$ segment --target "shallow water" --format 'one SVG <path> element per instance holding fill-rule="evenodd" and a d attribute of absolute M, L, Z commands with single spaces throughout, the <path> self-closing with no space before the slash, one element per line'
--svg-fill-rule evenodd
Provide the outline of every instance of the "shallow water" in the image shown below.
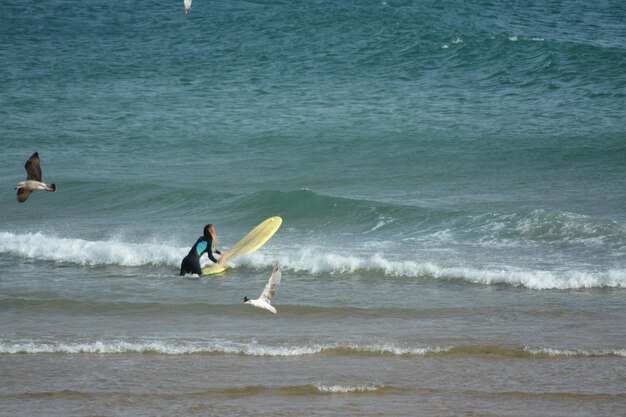
<path fill-rule="evenodd" d="M 181 4 L 30 1 L 0 5 L 0 174 L 5 192 L 0 194 L 0 415 L 225 415 L 260 414 L 274 415 L 519 416 L 616 416 L 626 411 L 626 305 L 626 137 L 624 130 L 626 11 L 621 2 L 505 5 L 476 2 L 248 2 L 196 2 L 187 17 Z M 284 218 L 280 231 L 257 253 L 233 260 L 229 272 L 219 278 L 178 277 L 180 262 L 207 223 L 215 223 L 222 250 L 233 245 L 259 222 L 276 214 Z M 36 150 L 41 156 L 44 180 L 57 183 L 57 193 L 35 192 L 24 205 L 16 203 L 13 186 L 24 179 L 23 163 Z M 243 297 L 259 295 L 275 261 L 282 263 L 284 275 L 275 300 L 276 316 L 243 304 Z"/>

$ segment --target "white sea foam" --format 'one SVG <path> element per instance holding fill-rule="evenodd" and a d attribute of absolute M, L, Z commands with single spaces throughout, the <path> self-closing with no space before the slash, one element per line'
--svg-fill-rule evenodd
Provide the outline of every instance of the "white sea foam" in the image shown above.
<path fill-rule="evenodd" d="M 335 254 L 321 254 L 313 249 L 304 249 L 295 255 L 281 255 L 279 259 L 284 268 L 298 272 L 338 274 L 355 273 L 362 271 L 379 272 L 386 276 L 402 278 L 426 278 L 460 280 L 483 285 L 505 284 L 533 289 L 573 289 L 611 287 L 626 288 L 626 269 L 611 269 L 603 271 L 552 270 L 525 269 L 510 267 L 480 269 L 475 267 L 453 266 L 442 266 L 432 262 L 402 261 L 391 261 L 378 254 L 369 257 L 343 256 Z M 245 264 L 255 267 L 268 267 L 274 258 L 266 255 L 256 254 L 240 260 L 240 264 Z"/>
<path fill-rule="evenodd" d="M 593 349 L 589 350 L 579 349 L 567 349 L 545 348 L 531 348 L 527 347 L 523 350 L 533 355 L 546 355 L 552 357 L 560 357 L 564 356 L 568 357 L 575 356 L 585 356 L 589 357 L 596 356 L 613 356 L 626 357 L 626 349 Z"/>
<path fill-rule="evenodd" d="M 315 385 L 317 390 L 323 393 L 341 394 L 352 393 L 357 393 L 374 392 L 380 390 L 383 386 L 369 385 L 343 386 L 344 385 Z"/>
<path fill-rule="evenodd" d="M 312 355 L 344 352 L 354 354 L 373 354 L 407 356 L 421 356 L 431 353 L 447 352 L 452 347 L 434 347 L 402 346 L 390 344 L 363 344 L 346 342 L 342 343 L 291 345 L 262 345 L 253 341 L 249 342 L 217 341 L 192 341 L 188 342 L 176 341 L 143 340 L 131 341 L 124 340 L 63 342 L 59 341 L 0 341 L 0 354 L 110 354 L 133 353 L 137 354 L 154 353 L 169 355 L 209 354 L 220 354 L 271 357 L 308 356 Z"/>
<path fill-rule="evenodd" d="M 449 354 L 455 352 L 455 346 L 435 347 L 389 343 L 359 343 L 351 342 L 269 345 L 260 344 L 255 341 L 241 342 L 224 340 L 204 341 L 191 341 L 142 339 L 138 340 L 53 341 L 23 340 L 16 341 L 0 340 L 0 354 L 154 354 L 177 355 L 217 354 L 262 357 L 291 357 L 321 355 L 381 355 L 419 357 L 434 354 Z M 580 357 L 609 356 L 626 357 L 626 349 L 574 349 L 542 347 L 538 348 L 525 347 L 523 351 L 535 356 L 562 357 Z M 466 349 L 460 347 L 460 354 L 467 354 Z M 334 387 L 327 387 L 330 391 Z"/>
<path fill-rule="evenodd" d="M 379 215 L 379 219 L 377 224 L 368 231 L 367 233 L 373 232 L 389 224 L 393 223 L 396 220 L 388 216 L 383 215 Z"/>
<path fill-rule="evenodd" d="M 378 254 L 341 255 L 325 252 L 316 246 L 284 249 L 279 256 L 266 251 L 244 256 L 231 262 L 233 267 L 267 268 L 278 259 L 285 269 L 303 273 L 340 275 L 362 272 L 380 273 L 386 276 L 402 278 L 422 278 L 460 280 L 483 285 L 505 284 L 533 289 L 571 289 L 609 287 L 626 288 L 626 270 L 618 267 L 604 270 L 557 269 L 551 270 L 529 269 L 509 266 L 481 268 L 460 265 L 446 266 L 427 261 L 401 260 L 390 260 Z M 20 257 L 72 263 L 83 265 L 118 265 L 122 266 L 167 265 L 176 268 L 189 248 L 174 247 L 161 244 L 123 242 L 119 241 L 90 241 L 79 239 L 52 237 L 39 233 L 17 234 L 0 231 L 0 253 L 12 254 Z"/>
<path fill-rule="evenodd" d="M 543 210 L 534 210 L 523 214 L 518 213 L 508 214 L 490 213 L 468 217 L 468 223 L 462 226 L 480 235 L 479 244 L 511 247 L 512 246 L 524 246 L 536 244 L 549 245 L 555 245 L 572 244 L 598 248 L 608 244 L 617 247 L 624 244 L 626 229 L 622 223 L 616 221 L 595 219 L 584 215 L 567 212 L 550 212 Z"/>
<path fill-rule="evenodd" d="M 182 258 L 189 248 L 174 248 L 159 244 L 139 243 L 132 243 L 117 241 L 91 241 L 80 239 L 48 236 L 40 233 L 15 234 L 7 232 L 0 232 L 0 253 L 7 253 L 27 258 L 33 258 L 53 261 L 74 263 L 84 265 L 108 265 L 137 266 L 153 264 L 165 264 L 174 266 L 179 265 Z"/>

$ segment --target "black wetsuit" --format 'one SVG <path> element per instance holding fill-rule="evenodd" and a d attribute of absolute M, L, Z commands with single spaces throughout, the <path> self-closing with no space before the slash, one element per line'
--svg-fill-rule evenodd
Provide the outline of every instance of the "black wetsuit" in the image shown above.
<path fill-rule="evenodd" d="M 207 236 L 201 236 L 193 246 L 181 263 L 180 275 L 193 274 L 202 275 L 202 271 L 200 263 L 200 258 L 202 254 L 207 253 L 208 257 L 215 263 L 217 263 L 217 259 L 213 256 L 213 252 L 220 254 L 222 253 L 217 250 L 213 250 L 213 240 Z"/>

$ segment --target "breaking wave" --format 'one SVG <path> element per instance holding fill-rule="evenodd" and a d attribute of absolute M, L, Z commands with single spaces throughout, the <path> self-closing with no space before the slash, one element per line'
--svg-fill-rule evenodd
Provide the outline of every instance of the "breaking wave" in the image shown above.
<path fill-rule="evenodd" d="M 626 348 L 618 349 L 568 349 L 541 347 L 537 348 L 529 347 L 512 348 L 493 346 L 446 346 L 442 347 L 399 344 L 393 343 L 356 343 L 350 342 L 272 345 L 260 344 L 255 341 L 247 342 L 238 342 L 221 340 L 213 341 L 140 340 L 82 341 L 71 342 L 57 341 L 15 341 L 5 340 L 0 342 L 0 354 L 143 354 L 188 355 L 208 354 L 221 355 L 235 355 L 255 357 L 286 357 L 332 355 L 347 355 L 366 356 L 377 355 L 395 357 L 415 357 L 461 355 L 531 358 L 611 357 L 626 357 Z"/>
<path fill-rule="evenodd" d="M 278 259 L 285 269 L 302 273 L 338 275 L 366 273 L 401 278 L 457 280 L 483 285 L 510 285 L 539 290 L 548 289 L 618 288 L 626 288 L 626 270 L 619 268 L 595 270 L 561 269 L 550 270 L 526 269 L 510 266 L 480 268 L 460 266 L 447 266 L 428 261 L 402 260 L 390 260 L 378 254 L 340 255 L 332 253 L 319 254 L 319 248 L 286 248 L 278 256 L 266 251 L 245 256 L 231 262 L 234 268 L 266 269 Z M 81 239 L 54 237 L 39 233 L 16 234 L 8 232 L 0 232 L 0 252 L 20 257 L 83 265 L 117 265 L 127 267 L 154 265 L 176 267 L 189 248 L 153 243 L 132 243 L 120 241 L 90 241 Z"/>
<path fill-rule="evenodd" d="M 181 259 L 187 252 L 189 248 L 173 248 L 158 244 L 142 243 L 133 243 L 114 241 L 91 241 L 82 239 L 48 236 L 41 233 L 14 234 L 9 232 L 0 232 L 0 253 L 6 253 L 26 258 L 31 258 L 51 261 L 73 263 L 81 265 L 109 265 L 134 266 L 166 264 L 174 266 L 179 264 Z"/>

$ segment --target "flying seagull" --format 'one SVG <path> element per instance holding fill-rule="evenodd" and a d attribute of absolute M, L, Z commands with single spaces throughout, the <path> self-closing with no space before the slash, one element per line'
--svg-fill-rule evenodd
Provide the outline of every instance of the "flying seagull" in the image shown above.
<path fill-rule="evenodd" d="M 185 14 L 188 14 L 191 8 L 192 0 L 184 0 L 184 4 Z"/>
<path fill-rule="evenodd" d="M 20 203 L 24 203 L 32 192 L 38 190 L 44 190 L 54 192 L 56 191 L 56 184 L 45 184 L 42 180 L 42 174 L 38 152 L 35 152 L 26 162 L 25 167 L 27 174 L 27 180 L 17 184 L 16 188 L 17 192 L 17 201 Z"/>
<path fill-rule="evenodd" d="M 259 308 L 265 309 L 275 314 L 277 313 L 277 310 L 271 305 L 271 301 L 275 294 L 277 285 L 279 284 L 281 279 L 281 275 L 280 266 L 276 263 L 273 270 L 271 275 L 268 280 L 262 293 L 260 297 L 256 299 L 249 299 L 246 295 L 244 298 L 244 303 L 252 305 Z"/>

